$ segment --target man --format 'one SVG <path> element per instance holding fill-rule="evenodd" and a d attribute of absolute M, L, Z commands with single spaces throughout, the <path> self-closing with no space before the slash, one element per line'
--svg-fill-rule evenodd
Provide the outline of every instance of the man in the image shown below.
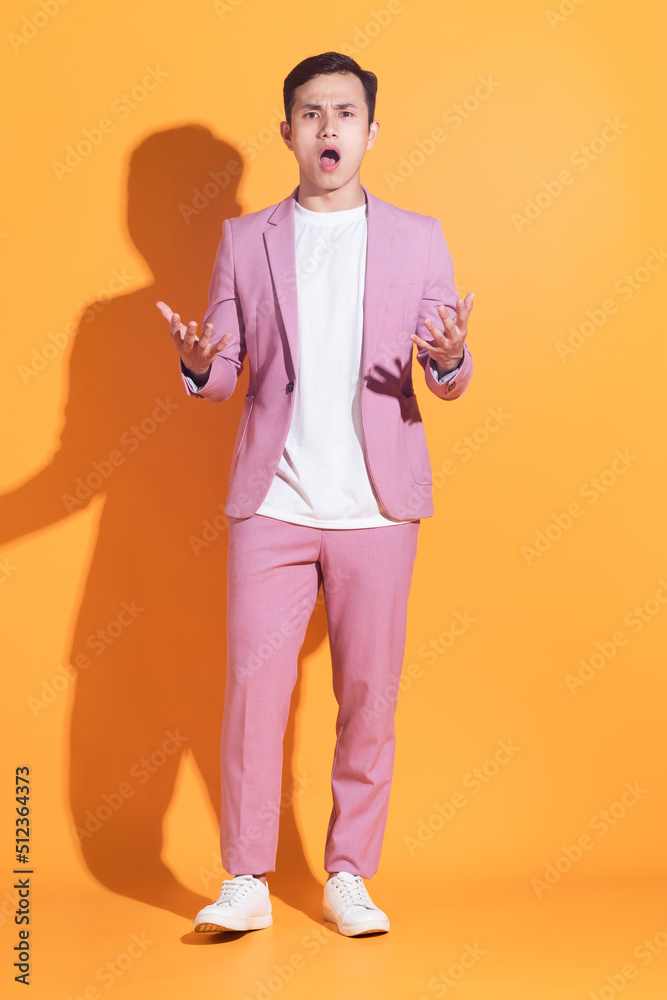
<path fill-rule="evenodd" d="M 465 341 L 474 292 L 458 300 L 447 243 L 437 219 L 397 208 L 372 195 L 360 180 L 360 164 L 377 139 L 381 123 L 374 119 L 377 78 L 346 56 L 330 51 L 301 61 L 285 79 L 282 138 L 299 165 L 299 185 L 288 198 L 263 210 L 224 221 L 201 337 L 163 302 L 156 304 L 170 324 L 188 394 L 217 401 L 230 398 L 247 356 L 250 382 L 235 442 L 225 512 L 228 517 L 227 675 L 221 740 L 222 780 L 221 852 L 224 868 L 234 875 L 223 882 L 219 899 L 195 916 L 196 931 L 253 930 L 273 923 L 266 873 L 276 868 L 283 740 L 301 645 L 319 590 L 323 586 L 331 649 L 334 692 L 339 706 L 332 783 L 333 806 L 326 838 L 323 913 L 346 937 L 389 930 L 389 919 L 372 901 L 363 882 L 377 871 L 387 817 L 395 747 L 394 717 L 404 652 L 408 597 L 421 517 L 433 515 L 432 476 L 425 436 L 411 378 L 413 342 L 430 391 L 445 400 L 461 396 L 472 374 L 472 360 Z M 269 657 L 257 655 L 266 637 L 279 635 Z"/>

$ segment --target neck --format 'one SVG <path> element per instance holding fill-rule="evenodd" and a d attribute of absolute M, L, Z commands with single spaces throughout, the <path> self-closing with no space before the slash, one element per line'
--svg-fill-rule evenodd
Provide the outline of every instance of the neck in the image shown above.
<path fill-rule="evenodd" d="M 313 184 L 308 178 L 300 176 L 296 199 L 301 206 L 311 211 L 320 212 L 326 212 L 341 211 L 362 206 L 367 201 L 358 174 L 339 189 L 331 190 L 324 189 Z"/>

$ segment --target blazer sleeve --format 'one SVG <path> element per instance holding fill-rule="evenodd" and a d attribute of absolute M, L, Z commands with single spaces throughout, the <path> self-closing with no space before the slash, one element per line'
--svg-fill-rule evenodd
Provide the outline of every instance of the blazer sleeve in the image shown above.
<path fill-rule="evenodd" d="M 226 346 L 214 359 L 206 383 L 199 388 L 186 374 L 181 363 L 181 374 L 186 390 L 190 395 L 215 401 L 223 401 L 230 397 L 234 390 L 239 376 L 243 369 L 243 362 L 246 355 L 245 328 L 242 312 L 236 289 L 233 240 L 230 219 L 223 221 L 223 234 L 218 246 L 209 288 L 209 302 L 201 326 L 202 331 L 207 323 L 212 322 L 214 329 L 210 342 L 217 344 L 227 332 L 233 334 Z"/>
<path fill-rule="evenodd" d="M 415 332 L 420 338 L 430 343 L 432 342 L 424 323 L 425 318 L 431 318 L 440 330 L 443 324 L 437 312 L 438 305 L 445 305 L 450 316 L 456 319 L 456 303 L 459 297 L 454 281 L 454 266 L 439 219 L 434 218 L 432 223 L 426 279 Z M 430 355 L 426 348 L 418 348 L 417 359 L 424 370 L 426 383 L 429 389 L 437 396 L 444 399 L 455 399 L 465 391 L 472 375 L 473 369 L 472 354 L 464 343 L 464 356 L 459 368 L 441 381 L 437 379 L 430 363 Z"/>

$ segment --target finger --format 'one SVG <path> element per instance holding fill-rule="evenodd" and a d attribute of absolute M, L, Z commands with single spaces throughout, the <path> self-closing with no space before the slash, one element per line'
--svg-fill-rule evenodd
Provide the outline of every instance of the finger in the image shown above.
<path fill-rule="evenodd" d="M 194 331 L 191 323 L 186 327 L 181 323 L 179 314 L 174 313 L 172 317 L 172 335 L 178 345 L 179 333 L 182 345 L 188 349 L 191 349 L 195 340 Z"/>
<path fill-rule="evenodd" d="M 453 319 L 445 305 L 441 305 L 437 307 L 438 314 L 443 322 L 445 336 L 454 332 L 456 325 L 462 321 L 463 315 L 459 303 L 463 300 L 459 300 L 456 307 L 457 313 L 456 319 Z"/>
<path fill-rule="evenodd" d="M 180 322 L 180 315 L 177 313 L 172 313 L 171 318 L 171 330 L 172 336 L 176 337 L 180 332 L 181 339 L 183 339 L 187 328 Z"/>
<path fill-rule="evenodd" d="M 210 339 L 214 329 L 212 323 L 207 323 L 204 327 L 200 338 L 199 339 L 199 345 L 202 350 L 204 350 L 208 347 Z"/>
<path fill-rule="evenodd" d="M 446 342 L 446 332 L 439 329 L 435 322 L 432 319 L 428 318 L 424 320 L 424 324 L 427 328 L 430 334 L 433 336 L 434 342 L 433 346 L 438 346 L 442 347 Z"/>
<path fill-rule="evenodd" d="M 443 322 L 444 329 L 443 334 L 443 343 L 455 341 L 459 338 L 465 337 L 467 330 L 467 322 L 469 311 L 464 300 L 459 299 L 456 306 L 457 312 L 456 320 L 453 320 L 444 304 L 437 307 L 440 316 Z"/>
<path fill-rule="evenodd" d="M 190 350 L 198 340 L 196 334 L 197 324 L 195 321 L 191 321 L 187 326 L 183 339 L 184 345 Z"/>
<path fill-rule="evenodd" d="M 199 341 L 199 345 L 202 351 L 213 350 L 217 353 L 225 347 L 229 342 L 232 336 L 231 332 L 226 333 L 216 344 L 210 344 L 210 339 L 214 331 L 214 327 L 212 323 L 207 323 L 204 329 L 201 337 Z"/>
<path fill-rule="evenodd" d="M 228 332 L 223 337 L 216 345 L 212 345 L 215 347 L 217 353 L 225 348 L 231 339 L 232 334 Z"/>
<path fill-rule="evenodd" d="M 170 333 L 175 341 L 177 336 L 179 333 L 182 341 L 186 329 L 180 322 L 180 318 L 178 314 L 175 314 L 164 302 L 160 301 L 156 303 L 158 308 L 164 317 L 170 321 Z"/>
<path fill-rule="evenodd" d="M 204 357 L 208 356 L 214 359 L 227 345 L 231 337 L 231 333 L 226 333 L 220 341 L 213 345 L 209 345 L 207 353 L 205 353 Z"/>
<path fill-rule="evenodd" d="M 170 321 L 173 313 L 170 307 L 165 303 L 161 301 L 157 301 L 156 305 L 158 309 L 165 318 Z"/>
<path fill-rule="evenodd" d="M 410 334 L 410 337 L 417 346 L 421 349 L 426 348 L 428 349 L 433 347 L 434 345 L 430 344 L 422 339 L 418 335 L 413 333 L 414 334 Z"/>
<path fill-rule="evenodd" d="M 178 315 L 172 313 L 170 320 L 170 334 L 176 346 L 180 348 L 180 345 L 183 339 L 183 329 L 180 323 Z"/>
<path fill-rule="evenodd" d="M 459 298 L 457 302 L 457 316 L 461 319 L 466 320 L 472 308 L 475 294 L 474 292 L 471 292 L 466 295 L 465 299 Z"/>
<path fill-rule="evenodd" d="M 449 316 L 448 319 L 443 321 L 446 327 L 444 333 L 440 334 L 440 338 L 439 346 L 451 350 L 461 347 L 467 334 L 466 320 L 459 318 L 456 324 Z"/>

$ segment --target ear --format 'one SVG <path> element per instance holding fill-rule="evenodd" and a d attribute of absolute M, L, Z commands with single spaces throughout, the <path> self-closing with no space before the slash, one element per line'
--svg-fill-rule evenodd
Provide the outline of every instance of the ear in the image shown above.
<path fill-rule="evenodd" d="M 372 148 L 377 138 L 381 126 L 380 121 L 376 120 L 371 123 L 369 130 L 369 135 L 367 145 L 367 151 Z"/>
<path fill-rule="evenodd" d="M 287 147 L 291 150 L 293 149 L 291 138 L 291 126 L 285 121 L 280 122 L 280 132 L 283 139 Z"/>

